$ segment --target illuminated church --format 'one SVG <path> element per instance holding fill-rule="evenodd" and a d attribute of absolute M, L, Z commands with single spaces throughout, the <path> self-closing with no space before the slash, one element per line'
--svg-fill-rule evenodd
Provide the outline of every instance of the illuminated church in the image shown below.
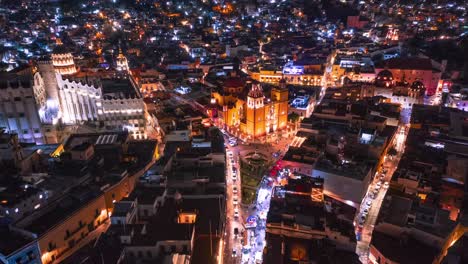
<path fill-rule="evenodd" d="M 287 124 L 288 106 L 288 91 L 285 87 L 285 82 L 281 82 L 280 87 L 273 88 L 266 94 L 263 90 L 261 85 L 257 83 L 248 84 L 247 88 L 242 81 L 236 77 L 231 77 L 225 83 L 222 91 L 212 93 L 213 98 L 212 102 L 219 106 L 218 119 L 219 124 L 233 134 L 243 139 L 252 140 L 258 140 L 270 133 L 286 128 Z"/>

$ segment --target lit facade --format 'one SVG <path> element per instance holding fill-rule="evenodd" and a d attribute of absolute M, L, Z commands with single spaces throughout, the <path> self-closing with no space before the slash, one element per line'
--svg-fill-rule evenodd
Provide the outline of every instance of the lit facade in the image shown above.
<path fill-rule="evenodd" d="M 85 83 L 73 80 L 57 75 L 59 93 L 60 97 L 62 117 L 62 121 L 66 124 L 78 124 L 84 122 L 106 127 L 104 128 L 108 130 L 127 130 L 136 138 L 142 139 L 147 137 L 146 132 L 146 109 L 143 99 L 137 91 L 136 85 L 129 75 L 126 79 L 121 79 L 129 84 L 129 89 L 134 89 L 134 96 L 121 96 L 121 94 L 115 94 L 111 91 L 104 91 L 103 86 L 95 83 Z"/>
<path fill-rule="evenodd" d="M 223 95 L 219 93 L 212 93 L 216 103 L 222 107 L 222 112 L 220 116 L 222 124 L 224 124 L 228 130 L 242 138 L 249 139 L 257 139 L 266 135 L 277 131 L 286 128 L 287 124 L 288 104 L 288 93 L 287 89 L 281 88 L 273 88 L 270 97 L 266 98 L 259 83 L 253 85 L 245 99 L 235 94 Z"/>
<path fill-rule="evenodd" d="M 122 51 L 119 47 L 119 53 L 117 57 L 116 64 L 117 67 L 115 68 L 119 71 L 128 71 L 129 69 L 127 58 L 123 55 Z"/>
<path fill-rule="evenodd" d="M 56 71 L 62 75 L 66 75 L 75 74 L 77 71 L 74 61 L 73 55 L 70 53 L 56 53 L 52 54 L 52 62 L 54 67 Z"/>
<path fill-rule="evenodd" d="M 279 83 L 281 79 L 285 79 L 288 84 L 300 85 L 321 86 L 322 82 L 323 74 L 319 73 L 302 73 L 298 72 L 290 73 L 285 73 L 282 71 L 276 71 L 260 70 L 260 72 L 251 74 L 252 78 L 257 81 L 267 83 Z"/>
<path fill-rule="evenodd" d="M 54 135 L 49 135 L 46 139 L 44 125 L 42 121 L 41 114 L 46 105 L 46 93 L 43 79 L 41 75 L 32 68 L 28 68 L 16 73 L 6 74 L 1 77 L 3 80 L 0 85 L 0 127 L 4 127 L 10 133 L 16 133 L 21 142 L 36 143 L 55 143 L 56 139 Z"/>

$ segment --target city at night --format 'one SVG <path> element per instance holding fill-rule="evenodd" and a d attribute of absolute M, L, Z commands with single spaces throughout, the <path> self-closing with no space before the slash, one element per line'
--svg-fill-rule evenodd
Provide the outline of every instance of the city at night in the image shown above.
<path fill-rule="evenodd" d="M 0 0 L 0 264 L 468 264 L 468 2 L 461 0 Z"/>

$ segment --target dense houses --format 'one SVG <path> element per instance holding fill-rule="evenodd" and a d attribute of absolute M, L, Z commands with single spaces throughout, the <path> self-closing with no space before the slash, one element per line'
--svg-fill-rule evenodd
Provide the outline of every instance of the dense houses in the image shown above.
<path fill-rule="evenodd" d="M 273 0 L 203 1 L 100 1 L 4 0 L 0 6 L 0 214 L 0 263 L 289 263 L 467 263 L 467 134 L 468 88 L 466 5 L 460 1 L 277 1 Z"/>
<path fill-rule="evenodd" d="M 392 179 L 390 188 L 383 205 L 371 244 L 370 253 L 370 260 L 374 263 L 381 261 L 389 261 L 397 263 L 426 263 L 436 259 L 466 259 L 466 254 L 461 253 L 466 247 L 466 239 L 463 235 L 463 229 L 466 225 L 466 152 L 463 143 L 466 137 L 466 113 L 448 108 L 442 108 L 420 105 L 414 105 L 412 119 L 405 152 Z M 424 254 L 408 254 L 404 252 L 427 252 Z"/>

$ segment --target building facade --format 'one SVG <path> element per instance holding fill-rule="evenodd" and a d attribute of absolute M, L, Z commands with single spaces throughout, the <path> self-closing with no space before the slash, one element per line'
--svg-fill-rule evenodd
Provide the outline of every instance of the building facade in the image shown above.
<path fill-rule="evenodd" d="M 21 142 L 36 143 L 47 143 L 46 139 L 44 135 L 45 130 L 41 121 L 40 114 L 46 103 L 44 83 L 40 74 L 31 67 L 30 67 L 11 73 L 2 74 L 0 85 L 0 127 L 4 127 L 8 133 L 16 133 Z"/>
<path fill-rule="evenodd" d="M 146 138 L 146 110 L 144 102 L 138 91 L 137 86 L 130 76 L 127 75 L 121 79 L 97 80 L 93 82 L 86 82 L 82 80 L 76 80 L 57 75 L 59 93 L 61 105 L 62 121 L 66 124 L 72 124 L 89 123 L 101 127 L 106 130 L 127 130 L 136 138 Z"/>
<path fill-rule="evenodd" d="M 272 88 L 269 98 L 265 97 L 262 88 L 260 84 L 253 84 L 246 97 L 242 97 L 241 94 L 229 94 L 213 93 L 214 102 L 222 107 L 222 112 L 219 116 L 221 124 L 225 126 L 228 130 L 244 139 L 251 140 L 259 139 L 267 135 L 286 128 L 287 124 L 288 106 L 288 91 L 284 87 L 280 88 Z"/>

